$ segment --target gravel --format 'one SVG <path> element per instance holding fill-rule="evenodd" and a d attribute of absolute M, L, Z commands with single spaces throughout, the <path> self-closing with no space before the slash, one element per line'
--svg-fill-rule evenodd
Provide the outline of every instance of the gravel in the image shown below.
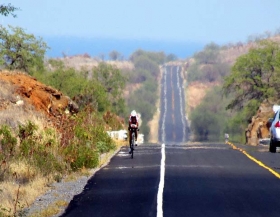
<path fill-rule="evenodd" d="M 109 163 L 111 158 L 117 153 L 119 149 L 112 154 L 108 157 L 108 154 L 106 155 L 101 156 L 101 158 L 108 158 L 107 162 L 104 164 L 99 168 L 94 169 L 90 170 L 88 177 L 84 175 L 79 177 L 72 181 L 67 181 L 63 180 L 60 182 L 54 183 L 50 185 L 50 189 L 43 195 L 39 196 L 30 207 L 25 209 L 24 212 L 24 216 L 31 216 L 43 210 L 45 210 L 50 206 L 52 206 L 55 202 L 59 201 L 63 201 L 67 202 L 68 205 L 75 195 L 80 194 L 84 189 L 84 187 L 87 183 L 90 178 L 99 170 L 105 166 Z M 60 212 L 56 214 L 51 216 L 52 217 L 58 217 L 64 213 L 66 207 L 61 207 L 55 206 L 60 209 Z"/>

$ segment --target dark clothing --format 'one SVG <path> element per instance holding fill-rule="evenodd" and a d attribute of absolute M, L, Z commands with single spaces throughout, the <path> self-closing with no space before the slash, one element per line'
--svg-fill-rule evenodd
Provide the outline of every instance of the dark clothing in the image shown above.
<path fill-rule="evenodd" d="M 135 132 L 135 141 L 137 141 L 138 124 L 138 120 L 137 116 L 130 116 L 129 119 L 129 125 L 128 129 L 129 133 L 129 141 L 131 140 L 132 132 L 131 128 L 132 129 L 136 129 Z"/>

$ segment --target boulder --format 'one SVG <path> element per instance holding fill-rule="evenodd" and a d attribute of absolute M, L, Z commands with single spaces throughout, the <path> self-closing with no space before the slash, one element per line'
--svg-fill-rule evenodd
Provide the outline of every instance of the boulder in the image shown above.
<path fill-rule="evenodd" d="M 269 118 L 272 118 L 274 114 L 272 107 L 273 107 L 273 104 L 269 103 L 262 103 L 259 108 L 256 115 L 252 117 L 251 123 L 248 126 L 245 132 L 246 144 L 255 146 L 260 144 L 260 141 L 264 139 L 268 139 L 270 136 L 269 130 L 268 123 Z"/>

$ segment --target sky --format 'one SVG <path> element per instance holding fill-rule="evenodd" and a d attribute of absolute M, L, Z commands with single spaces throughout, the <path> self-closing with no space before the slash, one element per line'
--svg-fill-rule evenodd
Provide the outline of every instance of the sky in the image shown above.
<path fill-rule="evenodd" d="M 77 37 L 81 39 L 91 39 L 96 38 L 109 40 L 113 39 L 122 40 L 129 40 L 186 43 L 191 43 L 206 44 L 212 42 L 219 44 L 246 42 L 249 36 L 264 34 L 266 31 L 273 32 L 280 29 L 280 0 L 78 0 L 2 0 L 0 4 L 11 4 L 21 9 L 16 12 L 18 18 L 0 16 L 0 23 L 5 26 L 9 25 L 22 27 L 27 33 L 31 33 L 37 36 L 49 38 L 62 37 Z"/>

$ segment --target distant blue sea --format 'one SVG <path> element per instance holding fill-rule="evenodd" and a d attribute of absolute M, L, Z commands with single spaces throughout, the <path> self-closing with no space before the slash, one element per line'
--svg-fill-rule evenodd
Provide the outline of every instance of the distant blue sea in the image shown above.
<path fill-rule="evenodd" d="M 196 52 L 202 50 L 205 45 L 204 44 L 189 42 L 158 41 L 154 40 L 136 40 L 114 39 L 101 39 L 99 38 L 87 39 L 75 37 L 44 37 L 43 39 L 48 45 L 51 49 L 47 51 L 47 57 L 50 58 L 62 57 L 63 54 L 69 56 L 83 54 L 87 53 L 92 57 L 100 57 L 102 54 L 107 60 L 109 57 L 109 53 L 114 50 L 115 50 L 122 54 L 124 59 L 128 59 L 132 53 L 139 49 L 147 51 L 161 52 L 162 51 L 166 54 L 174 54 L 180 59 L 184 59 L 192 56 Z"/>

